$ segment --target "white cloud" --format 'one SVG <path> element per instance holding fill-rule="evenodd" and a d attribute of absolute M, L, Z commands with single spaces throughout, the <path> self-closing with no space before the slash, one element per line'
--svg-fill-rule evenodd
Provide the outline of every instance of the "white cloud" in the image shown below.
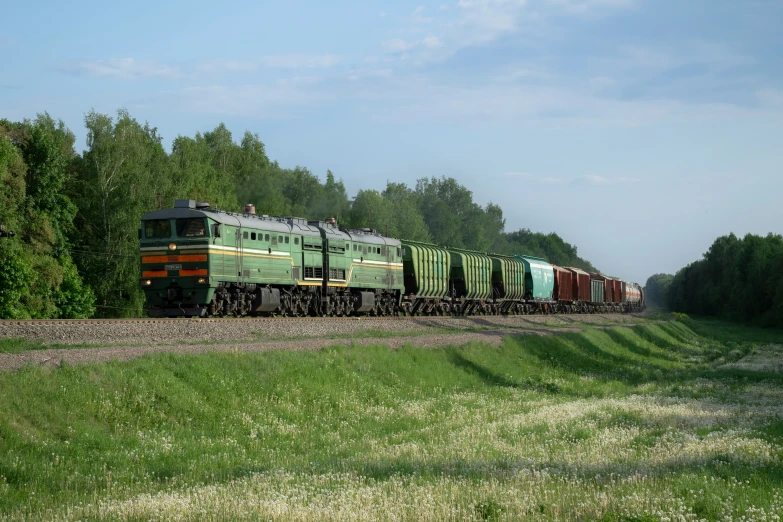
<path fill-rule="evenodd" d="M 621 184 L 636 183 L 640 181 L 640 178 L 622 177 L 610 178 L 594 175 L 579 176 L 570 182 L 577 184 L 604 185 L 616 185 Z"/>
<path fill-rule="evenodd" d="M 761 89 L 756 92 L 756 96 L 763 105 L 783 109 L 783 90 L 768 88 Z"/>
<path fill-rule="evenodd" d="M 584 13 L 592 11 L 598 8 L 607 7 L 611 7 L 615 8 L 620 7 L 626 7 L 632 4 L 632 0 L 546 0 L 548 4 L 553 5 L 572 13 Z"/>
<path fill-rule="evenodd" d="M 438 37 L 432 36 L 428 36 L 421 40 L 421 44 L 426 47 L 431 48 L 433 48 L 438 47 L 442 45 L 440 40 Z"/>
<path fill-rule="evenodd" d="M 299 107 L 318 105 L 332 101 L 337 97 L 319 86 L 324 79 L 316 77 L 296 77 L 267 84 L 251 84 L 235 86 L 219 85 L 189 87 L 176 95 L 176 100 L 182 110 L 188 112 L 246 115 L 261 118 L 288 118 L 293 116 L 292 109 Z"/>
<path fill-rule="evenodd" d="M 342 57 L 330 54 L 319 55 L 299 54 L 290 54 L 288 55 L 277 55 L 263 56 L 254 60 L 239 61 L 235 60 L 217 60 L 201 64 L 198 68 L 199 72 L 210 73 L 256 73 L 266 69 L 303 69 L 330 68 L 342 62 Z"/>
<path fill-rule="evenodd" d="M 394 39 L 388 40 L 382 44 L 384 50 L 390 53 L 402 53 L 410 50 L 414 48 L 419 43 L 415 42 L 411 42 L 400 38 L 396 38 Z"/>
<path fill-rule="evenodd" d="M 576 177 L 534 176 L 533 174 L 522 172 L 506 172 L 503 177 L 515 179 L 535 180 L 543 184 L 579 184 L 602 185 L 615 185 L 640 182 L 639 178 L 622 177 L 610 178 L 594 175 L 588 175 Z"/>
<path fill-rule="evenodd" d="M 62 70 L 69 73 L 82 76 L 106 77 L 124 80 L 146 78 L 159 78 L 172 79 L 181 77 L 182 73 L 177 68 L 150 61 L 138 61 L 132 58 L 113 58 L 111 59 L 85 62 L 72 66 L 63 67 Z"/>
<path fill-rule="evenodd" d="M 417 6 L 411 15 L 407 20 L 410 23 L 414 25 L 422 25 L 431 23 L 435 19 L 423 15 L 424 10 L 424 6 Z"/>
<path fill-rule="evenodd" d="M 618 8 L 630 5 L 633 0 L 458 0 L 453 10 L 446 4 L 440 5 L 440 15 L 424 17 L 424 7 L 418 6 L 410 17 L 402 20 L 409 26 L 400 29 L 400 33 L 410 33 L 421 32 L 423 24 L 427 24 L 429 36 L 423 40 L 416 41 L 397 39 L 389 40 L 382 45 L 387 52 L 402 54 L 403 59 L 417 64 L 442 60 L 465 48 L 488 44 L 508 35 L 519 32 L 525 27 L 540 26 L 543 19 L 552 14 L 576 14 L 594 10 L 598 8 Z M 435 42 L 438 45 L 427 45 Z"/>
<path fill-rule="evenodd" d="M 331 54 L 318 55 L 300 54 L 289 54 L 287 55 L 265 56 L 261 58 L 259 62 L 262 66 L 272 68 L 288 68 L 292 69 L 303 68 L 327 68 L 332 67 L 341 62 L 342 58 L 339 56 Z"/>
<path fill-rule="evenodd" d="M 363 79 L 370 78 L 388 78 L 392 77 L 392 70 L 387 68 L 366 68 L 364 69 L 356 69 L 349 72 L 347 79 L 353 82 Z"/>

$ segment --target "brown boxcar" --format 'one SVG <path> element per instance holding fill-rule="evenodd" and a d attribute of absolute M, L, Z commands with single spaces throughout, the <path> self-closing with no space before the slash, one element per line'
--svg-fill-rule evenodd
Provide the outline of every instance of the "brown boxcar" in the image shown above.
<path fill-rule="evenodd" d="M 590 275 L 592 279 L 597 280 L 604 282 L 605 287 L 604 292 L 604 303 L 611 303 L 615 302 L 613 296 L 614 290 L 613 279 L 609 277 L 603 275 L 599 273 L 592 273 Z"/>
<path fill-rule="evenodd" d="M 554 291 L 553 296 L 556 301 L 566 301 L 570 302 L 574 301 L 573 280 L 573 275 L 571 271 L 565 268 L 553 265 L 555 279 L 554 284 Z"/>
<path fill-rule="evenodd" d="M 573 275 L 573 294 L 579 302 L 591 302 L 590 274 L 578 268 L 570 267 L 566 267 Z"/>
<path fill-rule="evenodd" d="M 613 279 L 613 295 L 614 303 L 622 303 L 624 298 L 624 283 L 618 279 Z"/>

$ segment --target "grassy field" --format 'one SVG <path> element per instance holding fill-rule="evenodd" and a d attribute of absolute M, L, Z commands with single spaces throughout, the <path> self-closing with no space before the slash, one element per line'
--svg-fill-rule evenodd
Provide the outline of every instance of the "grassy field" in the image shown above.
<path fill-rule="evenodd" d="M 310 352 L 277 352 L 257 354 L 158 355 L 129 362 L 50 369 L 32 368 L 0 375 L 0 514 L 10 519 L 107 520 L 504 520 L 509 519 L 635 521 L 672 520 L 779 520 L 783 513 L 783 333 L 683 318 L 675 322 L 506 339 L 498 349 L 477 344 L 434 350 L 354 347 Z"/>

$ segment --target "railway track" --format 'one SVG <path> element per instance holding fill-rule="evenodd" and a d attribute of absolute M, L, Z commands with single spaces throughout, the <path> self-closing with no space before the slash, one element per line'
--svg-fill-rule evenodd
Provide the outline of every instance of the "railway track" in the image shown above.
<path fill-rule="evenodd" d="M 611 316 L 638 315 L 639 314 L 609 313 L 602 314 L 543 314 L 521 315 L 472 315 L 466 316 L 436 315 L 396 316 L 319 316 L 315 317 L 303 316 L 226 317 L 200 318 L 152 318 L 104 319 L 64 319 L 0 320 L 0 326 L 25 325 L 70 325 L 133 324 L 172 324 L 195 323 L 246 323 L 274 321 L 299 321 L 303 322 L 338 321 L 405 321 L 437 318 L 441 319 L 458 318 L 464 319 L 490 317 L 548 317 L 552 318 L 585 316 L 589 317 L 594 315 Z"/>
<path fill-rule="evenodd" d="M 240 317 L 196 318 L 141 318 L 119 319 L 59 319 L 9 320 L 0 320 L 0 326 L 23 325 L 74 325 L 83 324 L 87 325 L 110 324 L 114 323 L 121 324 L 171 324 L 194 323 L 238 323 L 287 320 L 292 321 L 350 321 L 373 320 L 396 321 L 420 319 L 425 319 L 431 316 L 360 316 L 336 317 L 331 316 L 305 317 L 281 316 L 267 316 L 263 317 Z M 443 318 L 449 316 L 435 316 Z"/>

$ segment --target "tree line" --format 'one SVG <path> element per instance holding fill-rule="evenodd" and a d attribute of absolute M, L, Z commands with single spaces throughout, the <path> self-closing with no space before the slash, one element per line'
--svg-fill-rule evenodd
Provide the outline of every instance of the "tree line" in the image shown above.
<path fill-rule="evenodd" d="M 717 239 L 701 259 L 683 268 L 674 275 L 657 274 L 649 278 L 646 285 L 648 303 L 677 312 L 710 316 L 767 326 L 783 327 L 783 236 L 771 233 L 766 236 L 748 234 L 741 239 L 732 233 Z"/>
<path fill-rule="evenodd" d="M 60 121 L 46 114 L 22 122 L 0 121 L 0 223 L 17 235 L 0 239 L 0 318 L 27 318 L 131 317 L 144 314 L 144 296 L 138 284 L 139 266 L 137 231 L 143 213 L 172 205 L 175 198 L 205 201 L 222 210 L 239 211 L 243 203 L 255 203 L 258 213 L 310 218 L 337 217 L 342 226 L 374 228 L 393 237 L 488 252 L 534 255 L 558 264 L 596 271 L 591 264 L 578 256 L 577 249 L 554 233 L 543 234 L 524 229 L 506 233 L 502 208 L 491 203 L 482 206 L 474 201 L 472 192 L 451 177 L 420 178 L 414 187 L 390 181 L 382 191 L 363 189 L 350 199 L 343 184 L 328 170 L 323 181 L 305 167 L 285 168 L 269 158 L 259 136 L 248 131 L 237 141 L 222 123 L 209 132 L 175 138 L 168 153 L 156 128 L 136 121 L 125 109 L 113 116 L 92 111 L 85 116 L 86 150 L 76 153 L 74 134 Z"/>

